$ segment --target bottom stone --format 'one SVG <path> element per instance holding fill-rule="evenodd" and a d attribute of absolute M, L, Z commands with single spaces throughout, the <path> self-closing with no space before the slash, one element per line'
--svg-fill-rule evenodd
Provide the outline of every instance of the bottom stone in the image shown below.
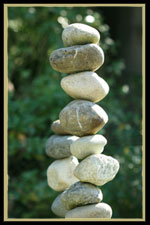
<path fill-rule="evenodd" d="M 64 218 L 66 214 L 68 211 L 65 207 L 62 201 L 61 202 L 61 198 L 62 192 L 61 194 L 57 196 L 55 200 L 53 202 L 51 208 L 52 212 L 56 215 L 60 217 Z"/>
<path fill-rule="evenodd" d="M 110 206 L 108 204 L 104 203 L 97 203 L 99 204 L 94 204 L 78 207 L 71 210 L 67 212 L 65 218 L 111 218 L 112 216 L 112 210 Z"/>

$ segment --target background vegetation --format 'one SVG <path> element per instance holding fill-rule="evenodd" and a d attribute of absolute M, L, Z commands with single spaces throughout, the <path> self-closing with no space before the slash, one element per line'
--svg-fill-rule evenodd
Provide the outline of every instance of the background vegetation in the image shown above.
<path fill-rule="evenodd" d="M 142 129 L 141 125 L 142 117 L 141 101 L 142 91 L 142 74 L 134 75 L 126 72 L 125 59 L 120 57 L 118 52 L 121 47 L 119 40 L 113 40 L 110 33 L 110 28 L 106 21 L 102 8 L 74 7 L 9 7 L 8 12 L 9 21 L 8 26 L 8 65 L 9 73 L 8 98 L 9 102 L 8 107 L 8 166 L 9 184 L 8 188 L 9 200 L 9 208 L 8 210 L 9 218 L 57 218 L 51 211 L 50 207 L 53 201 L 59 193 L 48 187 L 46 173 L 47 168 L 54 160 L 45 155 L 45 142 L 52 133 L 50 129 L 50 124 L 58 118 L 59 113 L 64 106 L 72 100 L 60 87 L 60 80 L 65 74 L 58 73 L 51 68 L 49 64 L 49 55 L 54 50 L 63 47 L 61 36 L 62 31 L 65 26 L 72 23 L 77 22 L 88 24 L 97 29 L 101 35 L 101 39 L 100 44 L 104 51 L 105 55 L 105 63 L 97 72 L 100 76 L 106 80 L 110 87 L 110 91 L 106 98 L 98 103 L 108 113 L 109 121 L 99 133 L 104 135 L 107 139 L 108 143 L 105 148 L 104 154 L 110 155 L 119 160 L 120 164 L 120 169 L 115 179 L 101 187 L 105 202 L 111 206 L 113 211 L 113 218 L 142 218 L 142 179 L 141 181 L 142 165 L 141 159 L 142 153 Z"/>

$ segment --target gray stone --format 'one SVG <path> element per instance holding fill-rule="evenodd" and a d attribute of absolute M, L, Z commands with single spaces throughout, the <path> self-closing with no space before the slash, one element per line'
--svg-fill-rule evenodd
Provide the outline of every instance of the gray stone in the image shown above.
<path fill-rule="evenodd" d="M 72 154 L 73 155 L 79 159 L 83 159 L 92 154 L 102 153 L 104 149 L 104 147 L 107 143 L 107 141 L 105 137 L 99 134 L 95 134 L 97 135 L 92 135 L 81 137 L 71 144 L 70 149 L 70 150 Z"/>
<path fill-rule="evenodd" d="M 66 27 L 65 28 L 62 33 L 62 38 L 64 45 L 64 46 L 68 46 L 79 45 L 91 43 L 98 43 L 100 39 L 100 35 L 98 31 L 94 28 L 90 26 L 84 24 L 78 23 L 74 23 L 72 24 L 71 24 Z"/>
<path fill-rule="evenodd" d="M 88 100 L 93 102 L 97 102 L 101 100 L 107 95 L 109 91 L 109 87 L 105 80 L 100 77 L 94 72 L 90 71 L 85 71 L 87 72 L 82 72 L 66 76 L 61 81 L 61 86 L 64 91 L 69 95 L 75 99 L 81 99 Z"/>
<path fill-rule="evenodd" d="M 67 135 L 68 134 L 62 127 L 60 123 L 60 120 L 55 120 L 54 122 L 53 120 L 53 124 L 52 122 L 50 129 L 51 127 L 51 129 L 55 134 L 62 135 Z"/>
<path fill-rule="evenodd" d="M 69 135 L 65 136 L 55 135 L 53 135 L 47 140 L 46 145 L 46 154 L 50 157 L 54 158 L 55 159 L 60 159 L 68 157 L 71 155 L 70 149 L 70 145 L 80 137 L 78 137 Z"/>
<path fill-rule="evenodd" d="M 54 70 L 58 71 L 58 72 L 70 74 L 71 73 L 86 71 L 95 71 L 99 69 L 102 65 L 104 62 L 104 55 L 103 51 L 100 46 L 99 46 L 96 44 L 87 44 L 85 45 L 78 45 L 70 47 L 65 48 L 61 48 L 54 51 L 50 56 L 49 61 L 50 59 L 50 64 Z"/>
<path fill-rule="evenodd" d="M 64 159 L 56 160 L 51 164 L 50 165 L 47 170 L 47 179 L 49 187 L 50 187 L 54 190 L 60 192 L 58 191 L 63 191 L 67 188 L 68 188 L 74 183 L 78 181 L 79 181 L 73 174 L 73 172 L 76 167 L 79 163 L 76 157 L 72 156 L 69 157 Z"/>
<path fill-rule="evenodd" d="M 98 203 L 102 201 L 103 197 L 102 193 L 100 189 L 94 185 L 87 183 L 77 182 L 70 186 L 70 188 L 64 191 L 61 196 L 61 199 L 65 207 L 65 208 L 69 210 L 78 206 L 82 206 L 85 205 Z"/>
<path fill-rule="evenodd" d="M 101 186 L 110 181 L 115 177 L 119 169 L 119 163 L 117 160 L 110 156 L 107 156 L 103 154 L 97 154 L 89 156 L 81 161 L 78 165 L 74 171 L 74 175 L 81 181 L 84 182 L 88 182 L 96 185 Z"/>
<path fill-rule="evenodd" d="M 108 117 L 105 111 L 98 105 L 92 102 L 83 100 L 74 100 L 67 105 L 63 108 L 59 115 L 60 122 L 62 127 L 69 133 L 72 135 L 81 136 L 96 134 L 99 130 L 101 130 L 103 126 L 107 123 L 108 119 Z"/>
<path fill-rule="evenodd" d="M 66 214 L 65 218 L 111 218 L 112 216 L 112 211 L 111 207 L 107 204 L 102 202 L 103 203 L 94 204 L 78 207 L 68 211 Z"/>
<path fill-rule="evenodd" d="M 64 218 L 66 214 L 68 211 L 65 207 L 61 199 L 61 197 L 62 193 L 60 194 L 59 194 L 53 202 L 51 206 L 51 209 L 54 214 L 60 217 Z"/>

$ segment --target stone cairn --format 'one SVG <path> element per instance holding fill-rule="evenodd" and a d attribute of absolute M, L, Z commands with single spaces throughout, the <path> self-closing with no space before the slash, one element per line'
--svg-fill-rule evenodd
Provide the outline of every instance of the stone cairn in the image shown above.
<path fill-rule="evenodd" d="M 100 134 L 96 134 L 108 122 L 108 117 L 105 111 L 96 103 L 103 99 L 109 93 L 109 86 L 105 81 L 94 72 L 100 68 L 104 62 L 104 52 L 98 44 L 100 40 L 100 35 L 98 31 L 90 26 L 78 23 L 75 23 L 68 26 L 63 30 L 62 39 L 65 47 L 54 51 L 50 56 L 50 64 L 54 70 L 68 74 L 61 81 L 61 87 L 68 95 L 75 99 L 62 109 L 59 115 L 59 119 L 55 121 L 51 124 L 51 129 L 55 134 L 50 137 L 46 143 L 46 154 L 50 157 L 57 159 L 47 168 L 47 175 L 48 185 L 55 191 L 61 192 L 53 202 L 51 208 L 55 215 L 65 218 L 112 218 L 112 208 L 107 204 L 102 202 L 103 198 L 103 194 L 99 187 L 112 180 L 116 175 L 119 169 L 119 162 L 115 159 L 102 153 L 107 142 L 106 138 Z"/>

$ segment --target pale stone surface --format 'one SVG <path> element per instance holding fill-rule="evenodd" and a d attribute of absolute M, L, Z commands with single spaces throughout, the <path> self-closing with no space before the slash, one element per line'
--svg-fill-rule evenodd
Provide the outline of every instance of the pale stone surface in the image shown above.
<path fill-rule="evenodd" d="M 53 202 L 51 206 L 51 209 L 54 214 L 60 217 L 64 218 L 66 214 L 68 211 L 65 207 L 61 199 L 61 197 L 62 193 L 60 194 L 59 194 Z"/>
<path fill-rule="evenodd" d="M 95 134 L 97 135 L 92 135 L 81 137 L 77 140 L 71 144 L 70 149 L 70 150 L 72 154 L 73 155 L 79 159 L 83 159 L 92 154 L 102 153 L 104 149 L 104 147 L 107 143 L 107 141 L 105 137 L 99 134 Z"/>
<path fill-rule="evenodd" d="M 70 145 L 75 141 L 80 138 L 76 136 L 66 135 L 67 136 L 53 135 L 47 140 L 46 145 L 46 154 L 50 157 L 54 158 L 55 159 L 60 159 L 68 157 L 71 155 L 70 149 Z"/>
<path fill-rule="evenodd" d="M 107 123 L 108 119 L 108 117 L 105 111 L 98 105 L 92 102 L 84 100 L 74 100 L 67 105 L 63 108 L 59 115 L 60 122 L 62 127 L 69 133 L 73 135 L 80 136 L 95 134 Z"/>
<path fill-rule="evenodd" d="M 78 181 L 79 181 L 73 174 L 73 172 L 76 167 L 79 163 L 76 157 L 72 156 L 69 157 L 64 159 L 56 160 L 48 167 L 47 172 L 47 177 L 48 185 L 54 190 L 60 192 L 58 191 L 63 191 L 67 188 L 68 188 L 74 183 Z"/>
<path fill-rule="evenodd" d="M 72 24 L 71 24 L 66 27 L 65 28 L 62 33 L 62 41 L 63 39 L 64 46 L 68 46 L 79 45 L 91 43 L 98 43 L 100 39 L 100 33 L 94 28 L 85 24 L 78 23 L 74 23 Z"/>
<path fill-rule="evenodd" d="M 65 208 L 69 210 L 78 206 L 80 206 L 85 205 L 98 203 L 102 201 L 103 197 L 103 195 L 101 191 L 97 186 L 87 183 L 79 182 L 77 182 L 70 186 L 70 188 L 64 191 L 61 196 L 61 199 L 65 207 Z"/>
<path fill-rule="evenodd" d="M 87 72 L 82 72 L 66 76 L 61 81 L 61 86 L 64 91 L 69 95 L 75 99 L 83 99 L 88 100 L 94 102 L 98 102 L 104 98 L 108 93 L 109 91 L 109 87 L 105 80 L 100 77 L 94 72 L 90 71 L 85 71 Z"/>
<path fill-rule="evenodd" d="M 78 45 L 70 47 L 58 49 L 51 53 L 49 60 L 51 65 L 53 69 L 59 72 L 70 74 L 71 73 L 86 71 L 95 71 L 99 69 L 102 65 L 104 62 L 104 55 L 103 51 L 100 46 L 99 46 L 96 44 L 87 44 L 85 45 Z"/>
<path fill-rule="evenodd" d="M 66 214 L 65 218 L 111 218 L 112 216 L 112 211 L 111 207 L 107 204 L 102 202 L 103 203 L 94 204 L 78 207 L 68 211 Z"/>
<path fill-rule="evenodd" d="M 60 120 L 57 120 L 53 121 L 53 122 L 50 127 L 52 131 L 56 134 L 61 135 L 67 135 L 68 134 L 62 127 L 60 123 Z"/>
<path fill-rule="evenodd" d="M 110 181 L 115 177 L 119 169 L 119 163 L 117 160 L 110 156 L 107 156 L 103 154 L 97 154 L 89 156 L 81 161 L 74 171 L 74 175 L 81 181 L 84 182 L 88 182 L 96 185 L 101 186 Z"/>

